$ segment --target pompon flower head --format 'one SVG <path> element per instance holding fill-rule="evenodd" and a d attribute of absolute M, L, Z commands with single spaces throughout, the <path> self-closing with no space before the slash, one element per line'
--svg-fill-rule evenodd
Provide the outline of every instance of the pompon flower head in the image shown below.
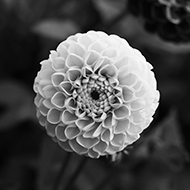
<path fill-rule="evenodd" d="M 50 136 L 66 151 L 75 152 L 81 155 L 86 155 L 93 158 L 97 158 L 104 155 L 113 155 L 121 151 L 134 142 L 139 138 L 142 131 L 148 127 L 153 118 L 152 117 L 158 105 L 159 93 L 157 90 L 155 77 L 153 72 L 151 71 L 152 67 L 138 50 L 132 48 L 127 41 L 115 35 L 108 35 L 103 32 L 90 31 L 83 34 L 79 33 L 69 37 L 64 41 L 58 45 L 56 51 L 51 51 L 49 58 L 41 62 L 41 69 L 38 73 L 34 83 L 34 90 L 37 94 L 35 98 L 35 104 L 37 108 L 37 116 L 41 125 L 44 126 Z"/>

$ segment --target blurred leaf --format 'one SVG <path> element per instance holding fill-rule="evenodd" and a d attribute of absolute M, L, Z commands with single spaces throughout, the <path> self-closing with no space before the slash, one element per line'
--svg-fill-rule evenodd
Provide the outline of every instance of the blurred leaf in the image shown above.
<path fill-rule="evenodd" d="M 58 40 L 63 40 L 67 38 L 69 36 L 78 32 L 79 32 L 79 28 L 76 23 L 75 23 L 71 20 L 56 20 L 50 19 L 48 20 L 44 20 L 37 23 L 33 26 L 32 31 L 40 35 Z"/>
<path fill-rule="evenodd" d="M 0 106 L 1 104 L 5 108 L 0 115 L 0 130 L 4 130 L 17 126 L 17 124 L 25 120 L 30 119 L 36 121 L 35 113 L 35 109 L 33 101 L 33 95 L 25 86 L 18 82 L 10 80 L 5 80 L 0 82 Z"/>
<path fill-rule="evenodd" d="M 148 157 L 153 155 L 159 158 L 160 159 L 165 159 L 168 155 L 168 159 L 171 156 L 176 157 L 178 157 L 178 154 L 182 155 L 183 159 L 185 158 L 186 152 L 183 145 L 183 141 L 182 137 L 181 132 L 179 129 L 180 126 L 177 119 L 177 111 L 173 108 L 170 113 L 166 118 L 165 120 L 158 124 L 158 126 L 147 136 L 142 136 L 139 140 L 137 148 L 134 152 L 136 156 L 141 157 Z M 177 155 L 175 155 L 175 151 L 177 151 Z"/>
<path fill-rule="evenodd" d="M 127 0 L 116 0 L 118 1 L 112 0 L 93 0 L 93 2 L 95 5 L 95 6 L 100 13 L 102 17 L 102 20 L 106 22 L 107 21 L 109 21 L 113 19 L 119 15 L 120 15 L 122 11 L 124 11 L 127 5 L 125 4 L 127 4 Z"/>
<path fill-rule="evenodd" d="M 153 35 L 146 32 L 143 27 L 143 21 L 141 18 L 137 18 L 133 16 L 129 15 L 123 19 L 115 28 L 116 32 L 130 41 L 130 40 L 133 41 L 133 44 L 138 47 L 147 47 L 150 49 L 152 48 L 159 52 L 159 50 L 163 50 L 167 52 L 176 53 L 180 53 L 189 52 L 190 50 L 190 43 L 187 43 L 175 44 L 161 40 L 157 35 Z"/>

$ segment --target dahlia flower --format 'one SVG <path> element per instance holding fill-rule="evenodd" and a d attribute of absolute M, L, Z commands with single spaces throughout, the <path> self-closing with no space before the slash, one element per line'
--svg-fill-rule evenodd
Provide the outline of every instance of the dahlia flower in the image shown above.
<path fill-rule="evenodd" d="M 35 104 L 37 108 L 37 116 L 41 125 L 44 126 L 47 132 L 64 150 L 95 158 L 105 155 L 113 155 L 121 151 L 140 137 L 140 133 L 149 125 L 153 118 L 152 117 L 158 105 L 159 93 L 157 90 L 155 77 L 153 72 L 151 71 L 152 67 L 138 50 L 131 48 L 127 41 L 115 35 L 108 35 L 103 32 L 90 31 L 83 34 L 79 33 L 69 37 L 64 41 L 58 45 L 56 51 L 51 51 L 48 59 L 41 62 L 41 69 L 38 73 L 34 83 L 34 90 L 37 94 L 35 98 Z"/>

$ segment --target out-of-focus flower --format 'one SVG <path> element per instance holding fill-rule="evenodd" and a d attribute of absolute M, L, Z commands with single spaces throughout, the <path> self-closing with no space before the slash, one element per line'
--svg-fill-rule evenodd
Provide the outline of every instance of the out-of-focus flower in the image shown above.
<path fill-rule="evenodd" d="M 145 29 L 149 32 L 153 33 L 157 33 L 161 38 L 167 41 L 174 42 L 181 42 L 186 43 L 190 41 L 190 24 L 189 20 L 190 16 L 190 1 L 188 0 L 142 0 L 140 1 L 136 0 L 132 0 L 134 1 L 129 1 L 129 10 L 135 15 L 141 16 L 142 17 L 144 21 Z"/>
<path fill-rule="evenodd" d="M 34 90 L 37 94 L 35 101 L 37 109 L 37 116 L 41 125 L 45 127 L 48 133 L 63 149 L 80 154 L 84 154 L 94 158 L 104 155 L 112 155 L 122 150 L 140 137 L 140 133 L 150 124 L 153 115 L 158 105 L 159 93 L 156 89 L 156 82 L 154 74 L 151 70 L 153 68 L 146 60 L 139 51 L 130 47 L 127 41 L 115 35 L 108 35 L 103 32 L 90 31 L 84 34 L 79 33 L 69 37 L 59 45 L 55 51 L 51 51 L 49 59 L 41 62 L 41 69 L 38 73 L 34 85 Z"/>

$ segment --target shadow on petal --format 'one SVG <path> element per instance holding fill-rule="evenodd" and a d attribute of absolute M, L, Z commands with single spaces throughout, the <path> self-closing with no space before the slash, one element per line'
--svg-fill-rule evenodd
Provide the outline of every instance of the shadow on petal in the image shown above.
<path fill-rule="evenodd" d="M 81 70 L 77 68 L 72 68 L 68 70 L 67 73 L 68 80 L 72 82 L 77 81 L 75 80 L 81 76 Z"/>
<path fill-rule="evenodd" d="M 73 150 L 70 146 L 68 142 L 69 141 L 64 142 L 60 141 L 58 141 L 58 143 L 60 146 L 60 147 L 69 152 L 73 152 Z"/>
<path fill-rule="evenodd" d="M 117 71 L 114 65 L 106 65 L 100 69 L 98 74 L 106 77 L 111 77 L 112 78 L 116 77 L 117 73 Z"/>
<path fill-rule="evenodd" d="M 61 124 L 57 125 L 57 127 L 55 129 L 55 134 L 58 140 L 59 139 L 61 141 L 65 142 L 67 139 L 66 135 L 65 137 L 65 132 L 66 126 L 62 124 Z"/>
<path fill-rule="evenodd" d="M 74 140 L 69 140 L 69 144 L 70 146 L 73 150 L 74 151 L 79 154 L 81 155 L 82 154 L 86 154 L 88 151 L 88 149 L 83 147 L 76 142 L 76 139 L 72 139 Z"/>
<path fill-rule="evenodd" d="M 55 129 L 57 125 L 56 124 L 52 124 L 48 122 L 47 121 L 45 127 L 47 131 L 47 134 L 52 137 L 55 137 Z"/>
<path fill-rule="evenodd" d="M 108 144 L 107 143 L 103 141 L 99 141 L 99 143 L 93 147 L 93 150 L 98 153 L 100 154 L 104 153 L 104 152 L 108 146 Z"/>
<path fill-rule="evenodd" d="M 99 158 L 100 156 L 101 155 L 97 152 L 96 152 L 92 149 L 91 148 L 88 152 L 88 156 L 92 158 Z"/>
<path fill-rule="evenodd" d="M 70 124 L 72 125 L 67 126 L 65 130 L 65 135 L 69 140 L 70 138 L 70 140 L 75 138 L 76 137 L 80 134 L 80 130 L 79 129 L 75 124 Z"/>
<path fill-rule="evenodd" d="M 81 135 L 77 137 L 76 140 L 79 144 L 85 148 L 89 149 L 90 148 L 91 148 L 96 145 L 99 141 L 99 139 L 97 138 L 85 138 Z"/>

